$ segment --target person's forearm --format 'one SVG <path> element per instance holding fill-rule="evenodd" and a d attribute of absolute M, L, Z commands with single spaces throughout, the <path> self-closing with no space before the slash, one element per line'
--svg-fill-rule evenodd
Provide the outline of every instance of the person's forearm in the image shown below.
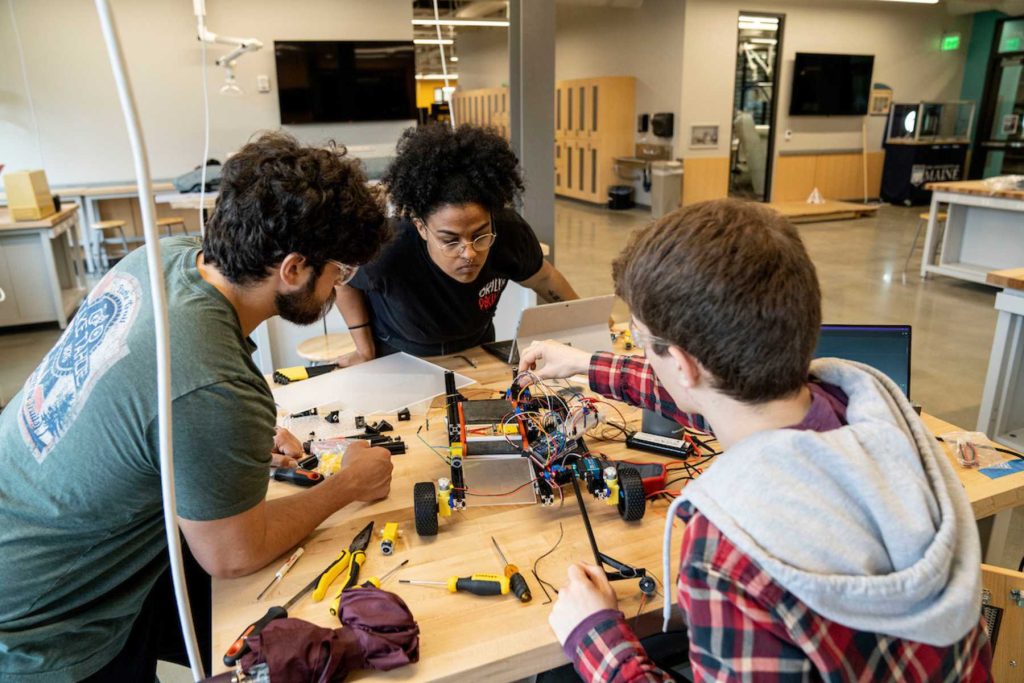
<path fill-rule="evenodd" d="M 357 350 L 364 358 L 371 359 L 375 357 L 375 345 L 370 324 L 370 314 L 366 303 L 365 296 L 361 291 L 344 284 L 337 289 L 336 305 L 350 331 Z"/>
<path fill-rule="evenodd" d="M 545 303 L 551 303 L 561 301 L 576 300 L 580 297 L 575 291 L 565 277 L 556 269 L 552 267 L 546 278 L 543 279 L 534 290 L 537 294 L 538 298 Z"/>
<path fill-rule="evenodd" d="M 248 548 L 238 548 L 227 576 L 244 576 L 258 571 L 297 545 L 333 513 L 356 500 L 354 485 L 342 473 L 328 478 L 317 486 L 265 502 L 263 535 L 252 538 Z"/>

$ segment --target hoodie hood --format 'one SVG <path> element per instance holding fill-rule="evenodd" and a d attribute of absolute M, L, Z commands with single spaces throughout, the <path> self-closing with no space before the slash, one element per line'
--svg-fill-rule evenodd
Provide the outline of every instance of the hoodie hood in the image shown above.
<path fill-rule="evenodd" d="M 813 361 L 810 374 L 848 394 L 847 426 L 825 432 L 780 429 L 754 434 L 728 450 L 672 504 L 666 524 L 667 541 L 678 504 L 688 501 L 702 512 L 726 537 L 782 586 L 818 614 L 847 627 L 943 647 L 956 643 L 977 624 L 981 601 L 980 548 L 972 511 L 947 457 L 895 384 L 887 376 L 868 366 L 832 359 Z"/>

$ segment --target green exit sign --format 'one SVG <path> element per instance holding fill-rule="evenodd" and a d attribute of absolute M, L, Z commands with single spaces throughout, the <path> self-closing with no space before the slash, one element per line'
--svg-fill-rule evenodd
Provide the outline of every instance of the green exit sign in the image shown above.
<path fill-rule="evenodd" d="M 941 51 L 954 51 L 959 49 L 960 45 L 961 37 L 959 33 L 955 33 L 953 34 L 948 34 L 943 36 L 941 42 Z"/>
<path fill-rule="evenodd" d="M 1021 39 L 1019 36 L 1015 36 L 1004 39 L 1001 52 L 1016 52 L 1021 50 Z"/>

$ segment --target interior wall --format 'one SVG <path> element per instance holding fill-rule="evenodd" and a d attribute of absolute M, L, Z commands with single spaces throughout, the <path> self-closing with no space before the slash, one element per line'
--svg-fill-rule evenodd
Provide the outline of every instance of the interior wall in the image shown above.
<path fill-rule="evenodd" d="M 133 176 L 129 145 L 93 1 L 87 0 L 0 0 L 0 103 L 0 160 L 8 169 L 44 167 L 52 185 L 126 181 Z M 411 0 L 304 0 L 292 7 L 270 0 L 212 0 L 207 3 L 207 28 L 215 33 L 258 38 L 265 48 L 238 60 L 237 78 L 246 95 L 235 98 L 218 95 L 225 73 L 212 62 L 230 50 L 228 46 L 208 46 L 207 54 L 210 107 L 210 156 L 222 159 L 259 130 L 280 128 L 273 49 L 273 40 L 412 40 Z M 202 59 L 191 2 L 184 0 L 111 0 L 142 121 L 154 178 L 170 178 L 198 165 L 203 154 Z M 387 154 L 408 122 L 371 122 L 367 123 L 291 126 L 286 128 L 302 140 L 314 143 L 334 138 L 364 156 Z M 25 65 L 39 130 L 33 124 L 14 35 L 12 8 L 24 49 Z M 269 75 L 271 92 L 257 93 L 256 78 L 261 74 Z"/>
<path fill-rule="evenodd" d="M 785 14 L 782 61 L 777 99 L 776 153 L 861 149 L 862 117 L 789 117 L 788 112 L 795 52 L 873 54 L 875 58 L 872 81 L 893 87 L 895 102 L 958 100 L 966 56 L 964 48 L 954 52 L 941 52 L 939 46 L 943 32 L 958 31 L 965 37 L 970 33 L 971 17 L 949 15 L 942 5 L 866 2 L 832 3 L 798 0 L 763 2 L 743 0 L 687 0 L 681 100 L 682 128 L 677 136 L 682 156 L 728 156 L 735 75 L 737 19 L 741 11 Z M 689 150 L 686 143 L 691 124 L 717 124 L 720 128 L 718 149 Z M 886 118 L 867 117 L 868 150 L 880 150 Z M 792 131 L 787 141 L 785 131 Z"/>
<path fill-rule="evenodd" d="M 463 90 L 468 90 L 508 86 L 509 79 L 508 30 L 503 28 L 481 28 L 477 29 L 460 29 L 456 36 L 456 50 L 459 60 L 456 64 L 449 64 L 449 70 L 459 73 L 458 87 Z"/>

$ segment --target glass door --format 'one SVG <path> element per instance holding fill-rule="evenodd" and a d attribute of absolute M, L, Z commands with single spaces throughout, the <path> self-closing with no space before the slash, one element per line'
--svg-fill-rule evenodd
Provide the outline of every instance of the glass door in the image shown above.
<path fill-rule="evenodd" d="M 984 178 L 1009 174 L 1024 174 L 1024 18 L 1004 20 L 997 28 L 998 40 L 994 41 L 993 50 L 982 104 L 971 176 Z"/>
<path fill-rule="evenodd" d="M 738 17 L 737 59 L 730 155 L 730 173 L 729 196 L 766 202 L 771 195 L 771 176 L 774 147 L 774 133 L 779 66 L 784 15 L 743 12 Z"/>

